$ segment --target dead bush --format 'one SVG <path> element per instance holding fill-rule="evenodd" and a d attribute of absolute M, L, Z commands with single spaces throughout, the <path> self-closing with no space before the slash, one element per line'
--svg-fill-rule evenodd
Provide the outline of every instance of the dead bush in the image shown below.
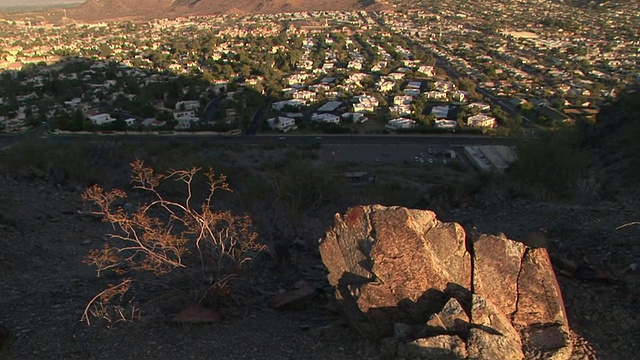
<path fill-rule="evenodd" d="M 99 277 L 108 271 L 122 278 L 121 282 L 111 285 L 88 302 L 82 318 L 90 325 L 90 318 L 97 317 L 113 322 L 114 318 L 118 320 L 127 320 L 138 315 L 137 311 L 128 315 L 122 309 L 123 297 L 136 281 L 142 281 L 143 274 L 152 274 L 156 284 L 168 286 L 161 280 L 178 271 L 182 272 L 192 288 L 187 291 L 192 301 L 202 303 L 208 296 L 227 291 L 228 282 L 239 275 L 245 263 L 251 260 L 256 253 L 264 249 L 256 240 L 257 235 L 252 229 L 252 220 L 246 215 L 237 215 L 229 211 L 213 210 L 213 195 L 219 191 L 230 191 L 225 176 L 216 174 L 210 169 L 203 175 L 207 185 L 201 197 L 196 186 L 202 169 L 194 167 L 189 170 L 171 170 L 163 174 L 157 173 L 139 159 L 131 163 L 133 190 L 148 196 L 148 201 L 135 206 L 126 202 L 128 194 L 121 189 L 106 190 L 97 185 L 89 187 L 82 195 L 88 213 L 102 217 L 103 221 L 111 224 L 112 229 L 103 248 L 90 251 L 84 262 L 96 267 Z M 168 182 L 182 185 L 184 197 L 179 200 L 170 199 L 161 191 L 161 184 Z"/>

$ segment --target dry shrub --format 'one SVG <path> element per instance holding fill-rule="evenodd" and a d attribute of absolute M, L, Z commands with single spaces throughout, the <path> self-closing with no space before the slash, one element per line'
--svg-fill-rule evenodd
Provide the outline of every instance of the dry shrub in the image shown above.
<path fill-rule="evenodd" d="M 171 170 L 164 174 L 157 173 L 140 160 L 131 163 L 133 189 L 151 196 L 149 202 L 140 204 L 135 210 L 131 210 L 131 205 L 123 202 L 129 195 L 121 189 L 106 190 L 97 185 L 89 187 L 82 196 L 88 207 L 87 212 L 102 217 L 103 221 L 111 224 L 113 230 L 108 234 L 109 240 L 102 249 L 91 250 L 84 262 L 96 267 L 99 277 L 106 271 L 111 271 L 119 276 L 129 274 L 127 278 L 116 284 L 112 285 L 89 301 L 82 318 L 90 325 L 90 316 L 106 319 L 129 319 L 132 315 L 127 316 L 118 303 L 142 273 L 149 273 L 160 279 L 176 270 L 185 271 L 188 278 L 197 280 L 197 289 L 189 289 L 193 300 L 202 303 L 206 297 L 219 291 L 226 291 L 229 280 L 239 275 L 245 263 L 264 247 L 256 242 L 257 234 L 252 231 L 252 220 L 246 215 L 236 215 L 229 211 L 213 210 L 213 195 L 218 191 L 230 191 L 225 176 L 216 174 L 210 169 L 205 174 L 207 187 L 202 198 L 197 202 L 196 176 L 202 169 L 194 167 L 189 170 Z M 160 189 L 161 184 L 169 181 L 184 185 L 184 198 L 178 201 L 168 199 Z"/>

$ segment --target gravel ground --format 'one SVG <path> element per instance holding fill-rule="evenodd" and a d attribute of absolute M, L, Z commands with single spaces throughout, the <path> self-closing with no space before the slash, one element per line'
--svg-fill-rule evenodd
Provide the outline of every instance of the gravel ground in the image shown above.
<path fill-rule="evenodd" d="M 106 283 L 81 261 L 89 249 L 99 247 L 107 228 L 99 222 L 84 219 L 76 212 L 80 207 L 80 190 L 63 189 L 40 181 L 1 176 L 0 181 L 0 257 L 0 323 L 12 331 L 13 339 L 0 356 L 9 359 L 270 359 L 369 359 L 377 357 L 377 348 L 353 331 L 329 308 L 328 287 L 317 251 L 313 249 L 296 250 L 291 254 L 297 270 L 287 274 L 279 273 L 266 258 L 262 271 L 251 276 L 252 288 L 241 302 L 221 308 L 225 320 L 218 324 L 198 325 L 175 325 L 168 320 L 180 308 L 151 305 L 142 308 L 144 316 L 137 321 L 109 326 L 95 325 L 90 327 L 79 320 L 85 305 Z M 447 221 L 471 222 L 481 232 L 494 233 L 503 232 L 512 239 L 521 239 L 534 230 L 545 228 L 550 240 L 549 251 L 553 257 L 578 256 L 599 269 L 610 269 L 618 275 L 609 279 L 581 278 L 559 275 L 577 350 L 574 359 L 630 359 L 640 344 L 639 307 L 637 297 L 640 278 L 638 269 L 620 276 L 622 271 L 640 260 L 640 225 L 619 226 L 638 221 L 638 204 L 601 203 L 584 206 L 523 201 L 504 201 L 498 193 L 475 197 L 465 208 L 438 210 L 439 219 Z M 288 289 L 298 279 L 304 279 L 322 292 L 302 311 L 276 311 L 267 305 L 273 295 Z"/>
<path fill-rule="evenodd" d="M 359 359 L 367 356 L 366 342 L 348 328 L 342 320 L 328 309 L 326 296 L 317 296 L 306 309 L 298 311 L 277 311 L 268 306 L 269 297 L 288 289 L 289 284 L 302 277 L 318 288 L 325 286 L 318 256 L 310 253 L 296 254 L 317 260 L 314 266 L 284 275 L 266 265 L 264 271 L 251 279 L 257 289 L 244 303 L 221 309 L 226 319 L 219 324 L 177 325 L 169 321 L 175 313 L 158 311 L 158 306 L 149 306 L 141 310 L 146 315 L 135 321 L 108 326 L 98 323 L 89 327 L 80 320 L 87 301 L 105 287 L 105 280 L 97 278 L 92 269 L 81 262 L 88 249 L 100 246 L 107 225 L 94 221 L 84 221 L 77 211 L 80 207 L 79 192 L 64 190 L 40 183 L 28 183 L 1 178 L 0 188 L 13 190 L 4 192 L 1 211 L 4 218 L 0 227 L 0 322 L 14 334 L 10 345 L 2 354 L 8 359 L 253 359 Z"/>

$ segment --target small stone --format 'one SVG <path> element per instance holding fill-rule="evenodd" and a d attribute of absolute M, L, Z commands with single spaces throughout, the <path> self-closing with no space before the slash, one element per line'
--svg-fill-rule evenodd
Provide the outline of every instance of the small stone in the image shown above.
<path fill-rule="evenodd" d="M 188 306 L 182 311 L 172 318 L 171 322 L 182 323 L 218 323 L 223 320 L 223 316 L 220 312 L 212 310 L 213 309 L 206 308 L 199 304 L 193 303 Z"/>
<path fill-rule="evenodd" d="M 417 339 L 407 343 L 399 345 L 397 353 L 399 358 L 410 359 L 425 359 L 452 360 L 463 359 L 467 357 L 467 351 L 465 343 L 457 336 L 453 335 L 439 335 L 439 336 Z"/>
<path fill-rule="evenodd" d="M 305 282 L 295 284 L 296 290 L 284 292 L 273 297 L 270 301 L 270 306 L 274 308 L 282 310 L 289 309 L 301 309 L 305 307 L 310 299 L 314 297 L 317 293 L 315 289 Z"/>
<path fill-rule="evenodd" d="M 427 323 L 428 326 L 427 331 L 433 330 L 434 332 L 447 333 L 455 332 L 456 333 L 466 333 L 469 329 L 469 323 L 470 321 L 468 316 L 456 298 L 451 298 L 439 313 L 431 315 Z"/>

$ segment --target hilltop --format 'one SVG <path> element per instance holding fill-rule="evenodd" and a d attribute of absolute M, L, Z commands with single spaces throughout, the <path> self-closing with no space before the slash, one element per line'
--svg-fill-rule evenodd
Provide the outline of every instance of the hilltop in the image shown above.
<path fill-rule="evenodd" d="M 82 21 L 116 20 L 120 19 L 167 18 L 187 16 L 221 14 L 230 13 L 270 13 L 310 11 L 369 10 L 382 10 L 389 7 L 376 1 L 348 0 L 338 2 L 326 0 L 314 0 L 310 1 L 294 0 L 274 0 L 266 1 L 244 0 L 223 0 L 219 1 L 211 0 L 143 0 L 134 1 L 114 0 L 89 0 L 81 5 L 68 11 L 67 16 L 72 19 Z"/>

